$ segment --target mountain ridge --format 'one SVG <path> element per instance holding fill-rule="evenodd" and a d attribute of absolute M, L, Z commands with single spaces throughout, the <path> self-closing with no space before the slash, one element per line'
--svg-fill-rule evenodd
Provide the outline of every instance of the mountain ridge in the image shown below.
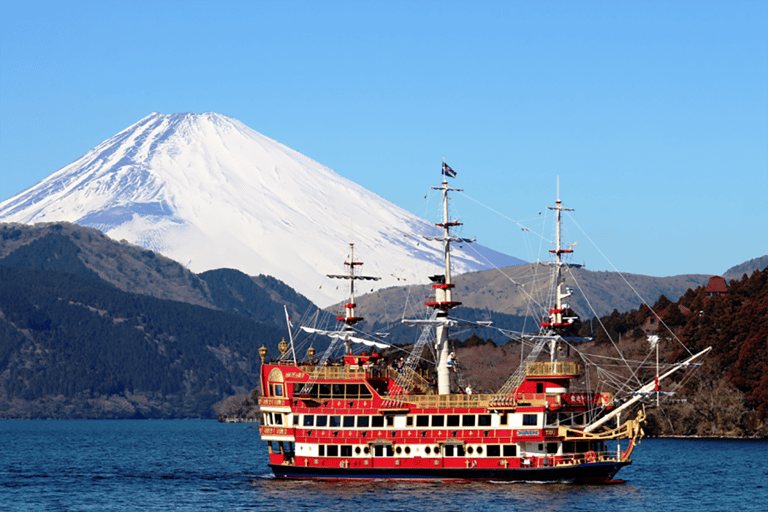
<path fill-rule="evenodd" d="M 209 112 L 164 115 L 153 113 L 104 142 L 34 186 L 0 204 L 0 221 L 26 223 L 66 221 L 97 228 L 115 240 L 123 239 L 172 258 L 197 273 L 217 268 L 232 267 L 251 275 L 272 275 L 287 283 L 323 307 L 338 299 L 325 286 L 325 274 L 337 271 L 346 256 L 346 247 L 353 237 L 365 261 L 367 271 L 383 278 L 371 288 L 391 286 L 397 283 L 392 264 L 410 279 L 422 280 L 441 264 L 438 244 L 407 235 L 434 234 L 435 226 L 303 155 L 251 129 L 235 119 Z M 453 257 L 457 273 L 519 263 L 518 259 L 476 244 L 471 251 L 456 248 Z M 349 231 L 354 222 L 354 237 Z"/>

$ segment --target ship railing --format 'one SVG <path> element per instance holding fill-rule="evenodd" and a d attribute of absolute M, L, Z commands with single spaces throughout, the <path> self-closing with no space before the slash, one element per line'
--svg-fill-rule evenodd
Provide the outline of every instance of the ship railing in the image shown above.
<path fill-rule="evenodd" d="M 565 454 L 558 458 L 555 463 L 555 466 L 567 466 L 598 462 L 619 462 L 619 457 L 615 451 L 605 450 L 599 451 L 589 451 L 581 453 Z"/>
<path fill-rule="evenodd" d="M 578 362 L 535 362 L 526 364 L 526 376 L 576 376 L 580 374 L 581 366 Z"/>

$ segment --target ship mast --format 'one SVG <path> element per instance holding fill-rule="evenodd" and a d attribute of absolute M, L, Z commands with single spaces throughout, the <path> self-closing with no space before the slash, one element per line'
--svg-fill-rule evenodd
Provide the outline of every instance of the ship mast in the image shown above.
<path fill-rule="evenodd" d="M 355 280 L 379 280 L 380 277 L 357 275 L 355 273 L 355 267 L 363 265 L 363 262 L 355 261 L 354 252 L 354 243 L 350 242 L 350 253 L 349 260 L 344 262 L 348 267 L 348 274 L 334 275 L 328 274 L 327 277 L 337 279 L 345 279 L 350 281 L 350 290 L 349 301 L 344 306 L 344 316 L 337 316 L 336 320 L 344 323 L 343 331 L 348 331 L 352 330 L 352 326 L 356 323 L 363 320 L 363 317 L 357 316 L 355 310 L 356 307 L 354 285 Z M 351 353 L 352 342 L 347 339 L 347 353 Z"/>
<path fill-rule="evenodd" d="M 563 303 L 563 299 L 571 296 L 571 290 L 566 287 L 562 277 L 562 268 L 569 265 L 562 261 L 562 254 L 574 252 L 571 248 L 566 249 L 562 249 L 561 223 L 561 217 L 562 211 L 573 211 L 573 209 L 563 207 L 560 198 L 560 181 L 558 175 L 557 184 L 557 197 L 555 206 L 547 208 L 555 211 L 556 215 L 556 246 L 554 250 L 549 251 L 555 254 L 555 261 L 549 264 L 554 266 L 553 282 L 555 285 L 555 298 L 553 306 L 549 311 L 549 316 L 548 320 L 540 323 L 541 327 L 549 328 L 549 334 L 553 334 L 558 330 L 570 324 L 563 316 L 563 312 L 568 306 Z M 557 361 L 557 344 L 559 340 L 559 336 L 553 336 L 550 344 L 551 362 Z"/>
<path fill-rule="evenodd" d="M 435 291 L 434 297 L 427 300 L 425 305 L 434 309 L 436 313 L 435 322 L 437 326 L 435 335 L 436 339 L 435 346 L 437 357 L 437 379 L 438 394 L 450 394 L 450 377 L 448 336 L 449 328 L 448 311 L 462 303 L 452 299 L 452 289 L 456 286 L 452 283 L 451 268 L 451 242 L 471 242 L 475 240 L 455 237 L 451 233 L 450 229 L 463 224 L 449 221 L 448 199 L 448 191 L 462 191 L 463 189 L 449 188 L 447 181 L 448 176 L 455 178 L 456 174 L 443 160 L 442 168 L 443 180 L 440 187 L 431 187 L 432 189 L 442 191 L 443 212 L 443 222 L 435 225 L 443 229 L 443 235 L 439 237 L 424 236 L 425 239 L 443 241 L 444 263 L 444 275 L 429 276 L 433 283 L 432 287 Z"/>

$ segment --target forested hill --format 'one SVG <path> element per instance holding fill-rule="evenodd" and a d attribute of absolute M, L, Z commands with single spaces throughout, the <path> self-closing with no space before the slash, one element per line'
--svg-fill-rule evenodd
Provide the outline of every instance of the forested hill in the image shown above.
<path fill-rule="evenodd" d="M 689 290 L 675 303 L 662 296 L 652 308 L 659 317 L 659 323 L 668 327 L 682 343 L 677 343 L 665 329 L 658 330 L 665 351 L 677 351 L 677 360 L 711 346 L 712 350 L 695 378 L 689 381 L 676 399 L 651 414 L 651 424 L 645 429 L 653 434 L 682 435 L 709 435 L 768 436 L 768 268 L 764 268 L 730 281 L 726 293 L 708 293 L 705 286 Z M 626 313 L 615 312 L 601 319 L 613 339 L 644 339 L 646 334 L 642 329 L 644 321 L 653 315 L 648 306 Z M 596 343 L 609 342 L 606 334 L 598 334 Z M 588 323 L 583 323 L 581 334 L 589 335 Z"/>
<path fill-rule="evenodd" d="M 212 417 L 211 404 L 233 394 L 250 391 L 258 382 L 258 348 L 263 344 L 276 353 L 275 345 L 284 333 L 276 326 L 257 322 L 230 313 L 120 291 L 109 285 L 64 272 L 17 269 L 0 265 L 0 339 L 0 418 L 96 417 L 101 418 L 139 417 L 167 418 L 182 417 Z"/>
<path fill-rule="evenodd" d="M 267 276 L 249 277 L 233 269 L 220 269 L 196 275 L 170 260 L 132 245 L 114 242 L 95 230 L 67 224 L 53 224 L 40 226 L 0 225 L 0 418 L 35 418 L 214 417 L 211 405 L 232 394 L 249 392 L 257 385 L 260 360 L 257 350 L 263 343 L 275 357 L 277 344 L 285 335 L 283 303 L 302 313 L 314 306 L 280 281 Z"/>
<path fill-rule="evenodd" d="M 232 312 L 257 321 L 284 325 L 285 318 L 283 305 L 287 305 L 290 315 L 300 316 L 313 307 L 310 301 L 277 279 L 262 275 L 252 277 L 233 269 L 216 269 L 196 275 L 175 261 L 126 242 L 116 242 L 95 229 L 62 222 L 30 225 L 0 223 L 0 263 L 10 267 L 37 270 L 54 270 L 71 273 L 90 280 L 109 283 L 119 290 Z"/>

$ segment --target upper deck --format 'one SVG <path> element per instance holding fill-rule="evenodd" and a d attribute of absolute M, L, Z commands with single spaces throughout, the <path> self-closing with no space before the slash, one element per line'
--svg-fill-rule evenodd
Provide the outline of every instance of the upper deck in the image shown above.
<path fill-rule="evenodd" d="M 414 410 L 482 409 L 489 410 L 498 409 L 541 408 L 552 410 L 568 407 L 582 407 L 593 403 L 611 407 L 613 400 L 612 394 L 567 393 L 562 387 L 554 391 L 543 386 L 521 386 L 500 405 L 499 395 L 491 394 L 435 394 L 428 381 L 416 372 L 411 376 L 414 384 L 412 392 L 400 393 L 392 389 L 392 385 L 399 375 L 396 369 L 389 367 L 368 367 L 356 365 L 319 366 L 309 365 L 298 366 L 288 363 L 264 365 L 271 368 L 264 387 L 265 395 L 259 402 L 261 406 L 283 406 L 298 405 L 297 397 L 309 407 L 329 401 L 347 401 L 370 400 L 379 404 L 377 408 L 381 413 Z M 557 382 L 577 377 L 580 373 L 580 364 L 575 362 L 537 362 L 526 365 L 525 380 L 538 381 L 549 379 Z M 300 395 L 300 391 L 309 380 L 313 383 L 308 394 Z M 278 393 L 274 391 L 275 382 L 282 384 Z M 353 383 L 368 384 L 360 386 Z"/>

